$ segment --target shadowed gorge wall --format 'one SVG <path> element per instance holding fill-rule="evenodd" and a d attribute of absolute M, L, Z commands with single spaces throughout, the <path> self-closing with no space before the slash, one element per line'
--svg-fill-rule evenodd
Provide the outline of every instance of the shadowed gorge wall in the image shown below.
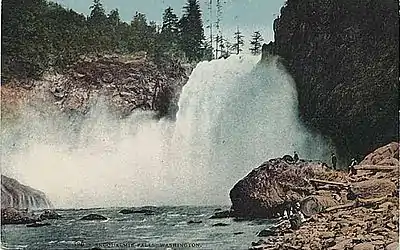
<path fill-rule="evenodd" d="M 283 57 L 283 62 L 294 79 L 297 87 L 300 115 L 307 127 L 314 129 L 331 138 L 343 160 L 353 156 L 359 157 L 389 142 L 397 139 L 398 117 L 398 79 L 399 49 L 398 45 L 399 29 L 398 1 L 390 0 L 381 1 L 375 0 L 366 1 L 362 0 L 326 0 L 310 1 L 288 0 L 281 10 L 281 16 L 274 21 L 275 40 L 274 44 L 270 44 L 267 49 L 274 52 Z"/>

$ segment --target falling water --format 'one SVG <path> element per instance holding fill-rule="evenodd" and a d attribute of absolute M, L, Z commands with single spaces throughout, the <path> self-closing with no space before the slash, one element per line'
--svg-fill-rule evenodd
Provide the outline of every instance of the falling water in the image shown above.
<path fill-rule="evenodd" d="M 293 80 L 277 62 L 277 57 L 258 65 L 259 58 L 250 56 L 231 56 L 230 58 L 198 63 L 181 94 L 176 121 L 154 120 L 152 113 L 138 112 L 125 119 L 115 119 L 100 102 L 94 107 L 88 117 L 78 122 L 65 116 L 54 117 L 50 112 L 45 113 L 27 108 L 19 121 L 2 130 L 2 163 L 4 173 L 46 193 L 55 206 L 64 208 L 154 205 L 202 205 L 229 204 L 229 189 L 241 178 L 252 169 L 267 159 L 298 151 L 301 158 L 316 159 L 325 157 L 327 146 L 321 138 L 306 131 L 298 120 L 297 98 Z"/>

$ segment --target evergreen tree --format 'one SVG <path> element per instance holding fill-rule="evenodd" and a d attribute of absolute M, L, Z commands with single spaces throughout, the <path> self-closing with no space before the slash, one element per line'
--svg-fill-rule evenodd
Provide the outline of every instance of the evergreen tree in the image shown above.
<path fill-rule="evenodd" d="M 136 12 L 131 23 L 130 28 L 128 47 L 128 51 L 133 52 L 141 51 L 145 51 L 153 54 L 155 45 L 157 32 L 156 24 L 153 22 L 148 26 L 147 21 L 145 14 Z"/>
<path fill-rule="evenodd" d="M 189 61 L 199 61 L 202 57 L 204 48 L 203 44 L 204 40 L 204 32 L 199 2 L 196 0 L 188 0 L 186 5 L 184 8 L 183 15 L 179 22 L 180 30 L 180 46 Z"/>
<path fill-rule="evenodd" d="M 237 27 L 237 31 L 234 34 L 235 43 L 232 46 L 232 47 L 237 55 L 238 54 L 242 51 L 242 46 L 244 45 L 244 41 L 243 39 L 244 37 L 239 29 L 239 27 Z"/>
<path fill-rule="evenodd" d="M 111 10 L 110 13 L 107 18 L 108 20 L 108 24 L 114 27 L 118 26 L 119 25 L 121 21 L 120 19 L 119 10 L 117 9 L 113 9 L 115 10 Z"/>
<path fill-rule="evenodd" d="M 88 37 L 91 50 L 91 52 L 101 53 L 102 51 L 106 51 L 111 49 L 112 43 L 111 38 L 109 35 L 109 30 L 107 26 L 108 21 L 107 16 L 100 0 L 93 0 L 93 4 L 94 5 L 90 6 L 91 12 L 87 20 L 89 28 L 90 28 L 91 36 Z"/>
<path fill-rule="evenodd" d="M 252 36 L 252 40 L 250 42 L 250 46 L 251 44 L 250 50 L 253 55 L 259 55 L 261 53 L 261 49 L 262 47 L 261 43 L 263 40 L 263 39 L 259 31 L 256 31 Z"/>
<path fill-rule="evenodd" d="M 91 12 L 88 18 L 89 23 L 93 25 L 93 26 L 97 26 L 102 25 L 106 23 L 107 17 L 105 13 L 105 11 L 101 2 L 99 1 L 101 0 L 94 0 L 93 3 L 93 5 L 89 7 L 91 10 Z"/>
<path fill-rule="evenodd" d="M 163 17 L 163 21 L 161 31 L 161 36 L 162 36 L 161 40 L 162 46 L 164 50 L 168 50 L 167 47 L 171 50 L 175 50 L 177 46 L 178 42 L 179 34 L 178 19 L 177 15 L 173 13 L 173 9 L 169 6 L 164 12 Z"/>
<path fill-rule="evenodd" d="M 108 35 L 111 40 L 110 51 L 119 52 L 123 50 L 122 48 L 123 44 L 122 41 L 121 22 L 118 8 L 110 11 L 109 15 L 107 17 L 107 31 L 106 31 Z"/>
<path fill-rule="evenodd" d="M 213 48 L 211 44 L 211 42 L 204 42 L 203 55 L 202 59 L 204 60 L 208 60 L 209 61 L 213 59 L 214 57 L 213 52 Z"/>
<path fill-rule="evenodd" d="M 2 64 L 2 80 L 6 80 L 8 76 L 16 76 L 20 78 L 37 77 L 41 75 L 48 67 L 50 61 L 48 56 L 49 44 L 46 42 L 47 38 L 47 25 L 44 19 L 44 14 L 46 13 L 47 3 L 43 0 L 2 0 L 1 12 L 2 23 L 1 27 L 2 35 L 1 44 L 2 42 L 2 54 L 1 58 Z"/>
<path fill-rule="evenodd" d="M 217 59 L 219 58 L 218 54 L 220 51 L 220 45 L 223 41 L 223 39 L 222 35 L 216 35 L 215 40 L 214 38 L 215 42 L 215 58 Z"/>

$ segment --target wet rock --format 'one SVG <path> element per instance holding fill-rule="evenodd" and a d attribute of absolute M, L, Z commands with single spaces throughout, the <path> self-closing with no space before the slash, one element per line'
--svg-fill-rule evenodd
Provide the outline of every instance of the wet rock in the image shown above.
<path fill-rule="evenodd" d="M 225 210 L 227 211 L 217 212 L 213 215 L 209 218 L 211 219 L 214 219 L 227 218 L 231 217 L 231 214 L 229 210 Z"/>
<path fill-rule="evenodd" d="M 49 226 L 52 224 L 48 223 L 33 223 L 31 224 L 27 224 L 26 227 L 40 227 Z"/>
<path fill-rule="evenodd" d="M 46 210 L 38 217 L 42 220 L 51 219 L 60 219 L 62 216 L 53 210 Z"/>
<path fill-rule="evenodd" d="M 155 215 L 155 212 L 153 210 L 147 209 L 123 209 L 118 213 L 125 214 L 138 214 L 151 215 Z"/>
<path fill-rule="evenodd" d="M 212 226 L 216 227 L 229 226 L 229 224 L 225 223 L 217 223 L 212 225 Z"/>
<path fill-rule="evenodd" d="M 191 224 L 200 224 L 203 222 L 200 220 L 190 220 L 186 223 Z"/>
<path fill-rule="evenodd" d="M 279 234 L 275 231 L 277 230 L 269 229 L 263 229 L 263 230 L 259 232 L 257 236 L 260 237 L 267 237 L 272 236 L 276 236 Z"/>
<path fill-rule="evenodd" d="M 97 214 L 90 214 L 88 215 L 87 215 L 81 218 L 80 220 L 90 220 L 88 221 L 97 220 L 107 220 L 107 218 L 101 215 Z"/>
<path fill-rule="evenodd" d="M 251 172 L 234 186 L 230 192 L 230 198 L 232 202 L 232 216 L 239 217 L 262 218 L 276 218 L 283 215 L 284 211 L 294 207 L 294 204 L 309 195 L 314 188 L 307 180 L 313 178 L 326 178 L 323 176 L 328 176 L 333 180 L 341 178 L 347 178 L 341 173 L 334 173 L 326 170 L 322 163 L 301 161 L 293 164 L 287 162 L 280 158 L 269 160 Z"/>

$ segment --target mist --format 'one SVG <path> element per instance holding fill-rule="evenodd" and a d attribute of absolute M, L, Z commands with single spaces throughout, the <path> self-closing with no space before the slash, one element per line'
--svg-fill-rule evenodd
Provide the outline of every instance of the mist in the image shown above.
<path fill-rule="evenodd" d="M 113 207 L 155 205 L 229 205 L 229 191 L 237 181 L 264 161 L 297 151 L 301 158 L 327 160 L 330 146 L 323 138 L 307 131 L 298 119 L 297 94 L 292 79 L 278 63 L 276 58 L 271 58 L 268 63 L 257 65 L 260 57 L 246 56 L 231 56 L 230 58 L 198 63 L 182 92 L 176 121 L 164 119 L 157 120 L 152 112 L 136 112 L 124 119 L 117 118 L 107 108 L 107 103 L 99 99 L 85 117 L 71 116 L 61 113 L 54 114 L 51 108 L 43 110 L 30 107 L 23 108 L 19 120 L 2 125 L 2 151 L 1 164 L 3 173 L 45 193 L 57 208 Z"/>

